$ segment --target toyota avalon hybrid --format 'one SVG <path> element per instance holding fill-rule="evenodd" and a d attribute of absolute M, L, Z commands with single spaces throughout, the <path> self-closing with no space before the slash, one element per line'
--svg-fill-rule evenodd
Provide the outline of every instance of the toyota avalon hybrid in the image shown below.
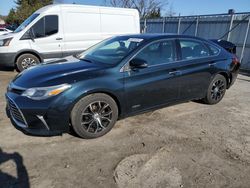
<path fill-rule="evenodd" d="M 30 68 L 17 75 L 9 85 L 6 94 L 7 106 L 6 110 L 8 116 L 16 127 L 26 133 L 38 135 L 63 133 L 73 129 L 81 138 L 94 138 L 102 136 L 111 130 L 117 120 L 140 113 L 191 100 L 200 100 L 208 104 L 216 104 L 222 99 L 226 91 L 234 82 L 238 74 L 240 64 L 237 57 L 215 43 L 204 39 L 189 36 L 177 35 L 144 34 L 113 37 L 96 45 L 76 56 L 41 64 Z"/>

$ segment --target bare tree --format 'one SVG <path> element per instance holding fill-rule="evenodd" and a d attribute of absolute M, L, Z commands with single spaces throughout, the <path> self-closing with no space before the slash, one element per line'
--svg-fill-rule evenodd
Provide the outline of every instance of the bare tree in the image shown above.
<path fill-rule="evenodd" d="M 136 8 L 139 12 L 141 18 L 147 18 L 149 17 L 154 13 L 158 11 L 163 9 L 168 3 L 167 0 L 130 0 L 106 0 L 106 3 L 110 4 L 110 5 L 115 7 L 132 8 Z"/>

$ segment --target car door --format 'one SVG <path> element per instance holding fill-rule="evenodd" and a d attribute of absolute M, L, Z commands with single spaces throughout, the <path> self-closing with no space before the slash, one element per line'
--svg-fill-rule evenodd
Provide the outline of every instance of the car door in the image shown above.
<path fill-rule="evenodd" d="M 63 42 L 62 32 L 59 26 L 59 19 L 58 15 L 48 15 L 43 17 L 34 24 L 31 28 L 31 34 L 33 35 L 34 39 L 30 41 L 31 47 L 34 50 L 40 53 L 44 59 L 54 58 L 58 58 L 62 57 L 62 40 Z"/>
<path fill-rule="evenodd" d="M 176 59 L 176 49 L 175 40 L 159 40 L 161 41 L 154 42 L 150 44 L 141 50 L 133 59 L 139 59 L 147 62 L 147 68 L 135 69 L 131 68 L 124 73 L 124 79 L 125 95 L 128 113 L 132 113 L 137 111 L 141 111 L 174 101 L 178 99 L 179 93 L 178 75 L 176 71 L 176 67 L 175 63 Z"/>
<path fill-rule="evenodd" d="M 182 59 L 179 63 L 179 71 L 181 71 L 180 84 L 180 98 L 185 100 L 194 99 L 203 98 L 207 90 L 212 75 L 212 71 L 211 67 L 215 63 L 212 61 L 208 47 L 201 41 L 193 39 L 179 39 L 179 49 L 181 53 Z"/>

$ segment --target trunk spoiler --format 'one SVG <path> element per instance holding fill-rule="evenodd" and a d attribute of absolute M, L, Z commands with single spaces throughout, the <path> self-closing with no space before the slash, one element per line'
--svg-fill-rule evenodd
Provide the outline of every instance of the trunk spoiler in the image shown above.
<path fill-rule="evenodd" d="M 228 41 L 224 40 L 216 39 L 212 39 L 211 41 L 219 45 L 225 49 L 229 52 L 233 54 L 236 54 L 236 45 Z"/>

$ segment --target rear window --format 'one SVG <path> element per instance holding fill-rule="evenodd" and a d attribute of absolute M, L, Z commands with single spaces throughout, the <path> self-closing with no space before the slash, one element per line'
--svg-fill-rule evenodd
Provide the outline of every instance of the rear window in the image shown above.
<path fill-rule="evenodd" d="M 209 44 L 208 45 L 212 53 L 212 55 L 218 55 L 220 51 L 218 48 L 213 45 Z"/>
<path fill-rule="evenodd" d="M 208 57 L 210 55 L 209 50 L 202 42 L 190 40 L 180 40 L 180 43 L 182 55 L 182 59 L 186 60 L 200 58 L 204 57 Z"/>

